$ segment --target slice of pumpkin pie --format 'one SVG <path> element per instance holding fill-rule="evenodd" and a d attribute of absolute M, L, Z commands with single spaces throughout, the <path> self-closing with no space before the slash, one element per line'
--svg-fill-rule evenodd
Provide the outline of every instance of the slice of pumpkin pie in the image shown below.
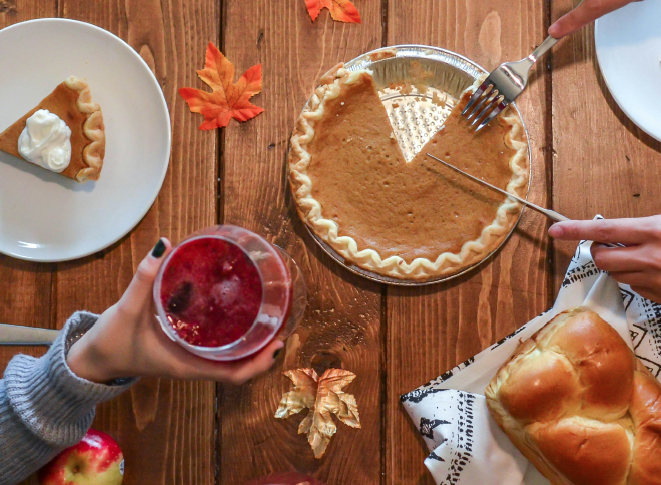
<path fill-rule="evenodd" d="M 289 179 L 299 215 L 312 230 L 350 263 L 380 274 L 400 279 L 421 280 L 458 273 L 484 259 L 499 246 L 515 225 L 521 210 L 520 204 L 457 174 L 426 156 L 427 152 L 514 194 L 525 197 L 529 178 L 528 145 L 522 123 L 515 111 L 507 110 L 487 127 L 476 133 L 461 114 L 473 91 L 466 90 L 443 126 L 410 162 L 406 161 L 394 135 L 388 115 L 380 99 L 369 71 L 348 71 L 340 66 L 325 75 L 297 122 L 292 136 L 289 160 Z"/>
<path fill-rule="evenodd" d="M 85 80 L 71 76 L 58 86 L 34 108 L 0 134 L 0 150 L 37 165 L 45 169 L 80 182 L 99 179 L 105 154 L 105 131 L 101 109 L 98 104 L 92 102 L 89 86 Z"/>

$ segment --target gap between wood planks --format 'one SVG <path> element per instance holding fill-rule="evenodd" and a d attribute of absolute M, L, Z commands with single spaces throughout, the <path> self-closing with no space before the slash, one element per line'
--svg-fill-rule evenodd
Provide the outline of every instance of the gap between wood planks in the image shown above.
<path fill-rule="evenodd" d="M 221 225 L 224 221 L 224 180 L 223 137 L 224 130 L 217 129 L 217 153 L 216 157 L 217 161 L 216 200 L 216 223 Z M 219 454 L 221 453 L 222 421 L 219 411 L 220 403 L 223 397 L 223 387 L 221 383 L 216 383 L 215 390 L 214 417 L 215 421 L 214 432 L 214 438 L 215 450 L 213 450 L 214 464 L 214 481 L 215 485 L 220 485 L 221 475 Z M 224 52 L 224 37 L 226 25 L 226 16 L 227 3 L 221 0 L 219 6 L 219 23 L 217 45 L 220 51 Z"/>
<path fill-rule="evenodd" d="M 223 139 L 224 129 L 216 129 L 217 143 L 217 166 L 216 201 L 216 224 L 222 224 L 224 220 L 224 201 L 223 197 L 224 191 L 224 178 Z M 224 52 L 224 38 L 226 23 L 226 13 L 227 3 L 221 0 L 219 7 L 219 37 L 217 40 L 217 45 L 220 51 Z"/>
<path fill-rule="evenodd" d="M 387 296 L 388 292 L 388 288 L 386 284 L 381 284 L 380 330 L 380 405 L 381 415 L 380 438 L 381 442 L 380 451 L 380 466 L 381 470 L 380 479 L 380 485 L 387 485 L 387 477 L 388 435 L 387 431 L 388 427 L 388 375 L 387 359 L 388 351 L 388 327 L 387 323 L 388 313 Z M 382 32 L 381 47 L 387 47 L 388 41 L 389 0 L 381 0 L 381 16 Z"/>
<path fill-rule="evenodd" d="M 553 162 L 553 157 L 555 153 L 554 147 L 553 126 L 552 106 L 553 92 L 552 73 L 553 59 L 553 49 L 551 49 L 545 62 L 547 67 L 545 71 L 544 82 L 546 83 L 547 103 L 547 112 L 545 118 L 545 138 L 547 141 L 547 145 L 544 151 L 546 193 L 547 207 L 553 209 L 554 204 L 553 191 Z M 555 263 L 555 244 L 553 239 L 548 236 L 547 254 L 549 262 L 547 276 L 547 302 L 555 302 L 555 278 L 556 274 Z M 552 17 L 552 11 L 551 0 L 546 2 L 546 8 L 545 31 L 547 31 L 551 23 Z"/>

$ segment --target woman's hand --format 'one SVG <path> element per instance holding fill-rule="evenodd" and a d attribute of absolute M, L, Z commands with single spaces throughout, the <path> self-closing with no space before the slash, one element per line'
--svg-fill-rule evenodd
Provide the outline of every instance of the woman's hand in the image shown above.
<path fill-rule="evenodd" d="M 578 6 L 552 24 L 549 28 L 548 33 L 553 37 L 558 39 L 572 33 L 598 18 L 622 7 L 634 1 L 641 1 L 639 0 L 583 0 Z"/>
<path fill-rule="evenodd" d="M 278 352 L 284 345 L 277 339 L 259 353 L 241 361 L 230 363 L 216 362 L 199 357 L 187 351 L 167 337 L 156 320 L 152 294 L 154 280 L 164 258 L 171 250 L 171 244 L 165 239 L 160 239 L 150 254 L 141 262 L 128 288 L 118 302 L 103 313 L 93 327 L 77 342 L 71 348 L 67 357 L 67 362 L 72 371 L 80 377 L 95 382 L 103 383 L 118 378 L 145 376 L 193 380 L 205 379 L 240 384 L 271 367 Z"/>
<path fill-rule="evenodd" d="M 593 259 L 599 269 L 610 272 L 617 281 L 630 285 L 632 289 L 645 298 L 661 303 L 661 216 L 621 219 L 559 222 L 549 228 L 549 235 L 557 239 L 568 240 L 590 240 L 605 243 L 622 243 L 628 247 L 616 248 L 607 247 L 602 244 L 594 243 L 591 249 Z"/>

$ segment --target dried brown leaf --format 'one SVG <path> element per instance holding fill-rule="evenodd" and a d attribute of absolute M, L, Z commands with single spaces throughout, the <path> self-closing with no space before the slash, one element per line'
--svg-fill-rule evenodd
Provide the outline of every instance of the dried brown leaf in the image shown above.
<path fill-rule="evenodd" d="M 317 391 L 317 385 L 318 377 L 316 373 L 313 369 L 299 369 L 284 372 L 284 375 L 290 379 L 294 385 L 293 389 L 282 396 L 279 407 L 276 412 L 275 418 L 285 418 L 298 413 L 304 409 L 312 409 L 314 405 Z"/>
<path fill-rule="evenodd" d="M 285 418 L 299 412 L 306 407 L 311 411 L 301 422 L 298 429 L 298 434 L 307 434 L 309 443 L 316 458 L 321 458 L 325 452 L 331 437 L 335 434 L 337 429 L 332 417 L 332 413 L 336 415 L 339 420 L 350 427 L 360 428 L 359 418 L 356 400 L 352 394 L 345 393 L 342 389 L 355 379 L 355 374 L 341 369 L 327 369 L 319 379 L 313 369 L 300 369 L 284 373 L 294 384 L 294 388 L 283 395 L 275 415 L 276 418 Z"/>

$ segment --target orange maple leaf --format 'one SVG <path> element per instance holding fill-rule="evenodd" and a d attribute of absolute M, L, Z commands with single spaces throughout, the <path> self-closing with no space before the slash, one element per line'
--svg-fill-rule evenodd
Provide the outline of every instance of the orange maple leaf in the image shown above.
<path fill-rule="evenodd" d="M 330 12 L 332 19 L 339 21 L 351 23 L 361 23 L 361 21 L 359 13 L 355 6 L 348 0 L 305 0 L 308 11 L 313 22 L 315 20 L 323 8 L 328 8 Z"/>
<path fill-rule="evenodd" d="M 238 82 L 234 85 L 234 66 L 219 50 L 214 44 L 210 42 L 207 49 L 204 69 L 196 72 L 202 81 L 212 88 L 212 93 L 192 88 L 180 88 L 179 93 L 188 104 L 191 111 L 201 113 L 206 120 L 198 127 L 202 130 L 209 130 L 227 126 L 231 118 L 243 122 L 255 117 L 265 110 L 250 103 L 250 98 L 260 92 L 262 87 L 261 70 L 261 63 L 248 69 L 241 77 Z"/>

